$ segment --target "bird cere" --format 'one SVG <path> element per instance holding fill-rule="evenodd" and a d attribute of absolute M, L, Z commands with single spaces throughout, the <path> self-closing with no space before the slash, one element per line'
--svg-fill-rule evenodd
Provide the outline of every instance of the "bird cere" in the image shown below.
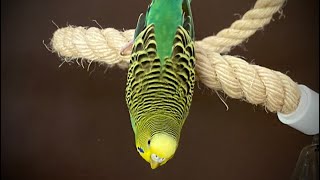
<path fill-rule="evenodd" d="M 126 102 L 129 110 L 132 127 L 135 135 L 135 142 L 137 151 L 150 165 L 152 170 L 164 164 L 173 157 L 178 146 L 181 130 L 188 114 L 192 99 L 195 81 L 194 27 L 192 15 L 190 6 L 191 0 L 153 0 L 147 9 L 146 14 L 140 14 L 135 31 L 134 40 L 131 42 L 132 50 L 127 79 L 126 94 Z"/>

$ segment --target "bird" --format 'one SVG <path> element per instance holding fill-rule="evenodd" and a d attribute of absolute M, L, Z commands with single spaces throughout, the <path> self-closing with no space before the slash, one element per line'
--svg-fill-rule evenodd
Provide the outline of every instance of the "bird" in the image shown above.
<path fill-rule="evenodd" d="M 132 49 L 127 77 L 127 81 L 125 91 L 125 97 L 135 138 L 136 149 L 143 159 L 149 163 L 151 168 L 154 169 L 167 163 L 174 155 L 178 147 L 181 131 L 190 110 L 195 83 L 195 60 L 194 42 L 195 36 L 193 19 L 191 9 L 191 0 L 152 0 L 145 14 L 141 13 L 136 26 L 133 40 L 131 44 Z"/>

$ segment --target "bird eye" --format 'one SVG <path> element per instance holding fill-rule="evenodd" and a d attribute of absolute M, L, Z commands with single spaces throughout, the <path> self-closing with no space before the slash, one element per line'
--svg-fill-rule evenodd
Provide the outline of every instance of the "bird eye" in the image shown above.
<path fill-rule="evenodd" d="M 151 156 L 152 160 L 156 162 L 161 163 L 165 160 L 165 158 L 161 158 L 155 154 L 152 154 Z"/>
<path fill-rule="evenodd" d="M 147 144 L 148 142 L 148 144 L 149 146 L 151 141 L 149 140 L 148 140 Z"/>

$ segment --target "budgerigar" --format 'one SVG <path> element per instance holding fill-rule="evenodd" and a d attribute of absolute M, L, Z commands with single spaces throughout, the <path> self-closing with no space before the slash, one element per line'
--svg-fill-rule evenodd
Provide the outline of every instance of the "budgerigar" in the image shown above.
<path fill-rule="evenodd" d="M 127 80 L 126 95 L 126 100 L 130 115 L 132 127 L 134 131 L 137 151 L 146 161 L 150 163 L 152 170 L 164 164 L 173 157 L 178 146 L 182 127 L 188 115 L 192 99 L 195 79 L 194 25 L 190 5 L 191 0 L 152 0 L 145 15 L 141 14 L 139 18 L 135 32 Z"/>

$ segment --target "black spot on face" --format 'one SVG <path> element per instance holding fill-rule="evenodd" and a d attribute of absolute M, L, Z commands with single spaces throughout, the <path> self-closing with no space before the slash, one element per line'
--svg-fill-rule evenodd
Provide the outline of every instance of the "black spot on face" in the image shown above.
<path fill-rule="evenodd" d="M 144 150 L 142 148 L 138 147 L 137 148 L 140 153 L 144 153 Z"/>

